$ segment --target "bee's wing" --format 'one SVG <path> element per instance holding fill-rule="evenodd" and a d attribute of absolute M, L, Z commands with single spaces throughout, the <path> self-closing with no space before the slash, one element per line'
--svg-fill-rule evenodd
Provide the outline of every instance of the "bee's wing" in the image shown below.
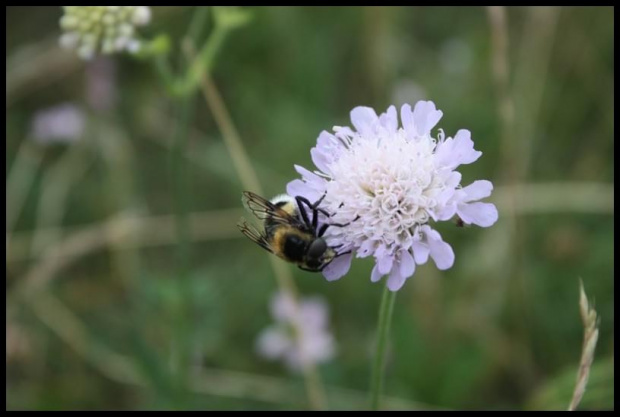
<path fill-rule="evenodd" d="M 288 213 L 262 197 L 249 191 L 244 191 L 242 199 L 244 205 L 258 218 L 262 220 L 269 218 L 273 221 L 285 224 L 299 225 L 300 221 Z"/>
<path fill-rule="evenodd" d="M 273 249 L 267 240 L 264 234 L 257 230 L 254 226 L 249 223 L 243 217 L 238 221 L 237 226 L 242 233 L 247 237 L 262 247 L 266 250 L 273 253 Z"/>

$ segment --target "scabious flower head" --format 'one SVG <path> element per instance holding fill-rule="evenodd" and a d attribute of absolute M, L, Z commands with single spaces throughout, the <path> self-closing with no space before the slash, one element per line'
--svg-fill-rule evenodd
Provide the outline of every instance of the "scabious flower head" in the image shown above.
<path fill-rule="evenodd" d="M 272 315 L 276 323 L 263 330 L 257 340 L 256 348 L 260 355 L 271 360 L 282 359 L 291 370 L 298 371 L 302 369 L 302 359 L 311 363 L 319 363 L 327 361 L 335 355 L 335 344 L 334 339 L 328 328 L 328 308 L 326 303 L 320 298 L 315 297 L 303 299 L 299 302 L 297 308 L 291 296 L 285 293 L 278 293 L 272 298 L 270 307 Z"/>
<path fill-rule="evenodd" d="M 400 127 L 395 106 L 389 107 L 386 112 L 378 116 L 372 108 L 358 107 L 351 111 L 351 121 L 355 129 L 335 126 L 333 134 L 324 131 L 319 135 L 316 146 L 311 151 L 312 159 L 319 171 L 312 172 L 299 166 L 294 166 L 302 178 L 290 182 L 287 187 L 288 194 L 303 196 L 315 202 L 325 194 L 321 207 L 332 214 L 326 221 L 343 225 L 329 227 L 325 236 L 329 245 L 338 247 L 339 253 L 351 252 L 337 258 L 322 271 L 329 281 L 338 279 L 348 272 L 354 254 L 361 258 L 373 255 L 376 262 L 370 278 L 374 282 L 388 274 L 387 285 L 392 292 L 400 289 L 406 280 L 414 274 L 416 265 L 424 264 L 431 257 L 439 269 L 448 269 L 453 265 L 455 256 L 451 247 L 433 227 L 435 222 L 449 220 L 457 214 L 464 223 L 488 227 L 496 222 L 498 215 L 495 205 L 477 201 L 490 195 L 493 187 L 490 181 L 480 180 L 461 188 L 461 174 L 456 170 L 460 165 L 475 162 L 482 153 L 474 149 L 469 130 L 459 130 L 454 137 L 445 137 L 442 129 L 434 139 L 430 133 L 443 115 L 431 101 L 419 101 L 412 110 L 410 104 L 403 104 L 400 114 Z"/>
<path fill-rule="evenodd" d="M 130 52 L 136 52 L 140 46 L 140 42 L 136 39 L 135 28 L 150 22 L 150 8 L 146 6 L 63 6 L 64 14 L 60 21 L 60 26 L 65 32 L 60 39 L 61 46 L 72 48 L 76 48 L 79 55 L 84 59 L 91 59 L 99 51 L 105 54 L 109 54 L 126 50 Z"/>

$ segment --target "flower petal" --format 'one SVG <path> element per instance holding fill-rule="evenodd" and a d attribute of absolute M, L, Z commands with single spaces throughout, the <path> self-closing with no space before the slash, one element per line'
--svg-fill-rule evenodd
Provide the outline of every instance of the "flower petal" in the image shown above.
<path fill-rule="evenodd" d="M 454 171 L 450 173 L 448 178 L 445 183 L 445 186 L 451 188 L 457 187 L 460 183 L 462 178 L 462 174 L 456 171 Z"/>
<path fill-rule="evenodd" d="M 442 240 L 441 235 L 436 231 L 427 226 L 423 227 L 429 246 L 430 254 L 439 270 L 444 270 L 449 268 L 453 265 L 455 257 L 454 253 L 450 245 Z"/>
<path fill-rule="evenodd" d="M 291 347 L 292 343 L 280 329 L 273 326 L 262 331 L 258 338 L 256 348 L 259 354 L 264 357 L 270 359 L 275 359 L 283 355 Z"/>
<path fill-rule="evenodd" d="M 358 132 L 364 135 L 369 135 L 373 134 L 375 130 L 375 126 L 378 124 L 379 120 L 375 112 L 372 108 L 360 106 L 353 109 L 350 114 L 352 123 Z"/>
<path fill-rule="evenodd" d="M 322 151 L 327 151 L 334 145 L 338 145 L 340 142 L 334 136 L 327 131 L 323 130 L 319 135 L 317 139 L 317 148 Z"/>
<path fill-rule="evenodd" d="M 448 203 L 450 204 L 446 204 L 438 210 L 436 211 L 435 215 L 437 219 L 438 220 L 443 221 L 451 219 L 456 213 L 457 207 L 458 206 L 454 203 Z"/>
<path fill-rule="evenodd" d="M 287 194 L 294 196 L 303 196 L 312 201 L 317 201 L 325 192 L 327 181 L 322 177 L 298 165 L 294 165 L 296 171 L 301 175 L 304 180 L 293 180 L 287 184 Z"/>
<path fill-rule="evenodd" d="M 400 269 L 400 273 L 403 277 L 407 278 L 413 275 L 415 270 L 415 264 L 414 259 L 411 253 L 407 250 L 400 251 L 400 263 L 399 267 Z"/>
<path fill-rule="evenodd" d="M 387 254 L 377 258 L 377 263 L 378 269 L 382 274 L 386 274 L 389 273 L 392 268 L 394 260 L 393 255 L 389 254 Z"/>
<path fill-rule="evenodd" d="M 399 268 L 395 265 L 392 269 L 389 276 L 387 283 L 388 289 L 391 291 L 397 291 L 403 286 L 406 279 L 401 273 Z"/>
<path fill-rule="evenodd" d="M 295 179 L 287 184 L 286 189 L 287 194 L 291 196 L 301 196 L 305 197 L 311 201 L 316 201 L 322 194 L 311 187 L 305 182 L 299 179 Z"/>
<path fill-rule="evenodd" d="M 375 251 L 376 245 L 374 240 L 368 239 L 361 244 L 357 250 L 357 257 L 359 258 L 363 258 L 369 256 Z"/>
<path fill-rule="evenodd" d="M 398 122 L 396 108 L 392 105 L 387 109 L 386 113 L 384 113 L 379 116 L 380 124 L 391 134 L 396 134 L 398 127 Z"/>
<path fill-rule="evenodd" d="M 384 274 L 383 274 L 380 272 L 379 271 L 378 264 L 376 264 L 373 268 L 371 274 L 371 282 L 376 282 L 380 280 Z"/>
<path fill-rule="evenodd" d="M 435 165 L 438 167 L 451 167 L 454 165 L 453 158 L 452 150 L 454 146 L 454 139 L 449 137 L 444 140 L 437 143 L 435 150 Z"/>
<path fill-rule="evenodd" d="M 328 324 L 328 306 L 325 300 L 320 297 L 309 297 L 300 301 L 299 305 L 300 323 L 310 329 L 321 329 Z"/>
<path fill-rule="evenodd" d="M 454 147 L 453 151 L 455 154 L 455 158 L 459 161 L 459 165 L 462 164 L 468 164 L 472 163 L 478 159 L 483 153 L 475 150 L 473 141 L 471 139 L 471 131 L 464 129 L 460 129 L 456 134 L 454 138 Z"/>
<path fill-rule="evenodd" d="M 401 121 L 403 128 L 407 134 L 407 138 L 412 139 L 416 136 L 415 124 L 414 122 L 413 113 L 409 104 L 403 104 L 401 108 Z"/>
<path fill-rule="evenodd" d="M 429 134 L 431 129 L 436 125 L 443 115 L 442 111 L 437 110 L 435 104 L 431 101 L 418 101 L 415 106 L 413 112 L 413 118 L 418 135 L 423 136 Z"/>
<path fill-rule="evenodd" d="M 457 132 L 454 139 L 448 138 L 442 142 L 438 143 L 435 152 L 435 164 L 439 167 L 445 167 L 453 169 L 462 164 L 469 164 L 477 160 L 483 153 L 475 150 L 473 142 L 471 139 L 471 134 L 468 130 L 462 129 Z"/>
<path fill-rule="evenodd" d="M 344 276 L 348 272 L 350 268 L 353 255 L 352 253 L 349 253 L 336 258 L 322 270 L 323 275 L 328 281 L 332 281 L 337 280 Z"/>
<path fill-rule="evenodd" d="M 294 164 L 294 168 L 305 180 L 309 182 L 322 181 L 322 178 L 318 176 L 318 175 L 299 165 Z"/>
<path fill-rule="evenodd" d="M 487 180 L 478 180 L 467 186 L 461 189 L 466 195 L 462 202 L 467 202 L 476 201 L 487 197 L 491 195 L 491 191 L 493 190 L 493 186 L 491 182 Z"/>
<path fill-rule="evenodd" d="M 324 173 L 331 174 L 331 169 L 330 171 L 329 165 L 332 163 L 333 159 L 331 155 L 321 150 L 317 147 L 311 148 L 311 157 L 313 162 L 318 169 Z"/>
<path fill-rule="evenodd" d="M 427 244 L 423 243 L 418 240 L 414 240 L 411 248 L 413 252 L 414 259 L 416 264 L 421 265 L 427 262 L 429 256 L 430 250 Z"/>
<path fill-rule="evenodd" d="M 457 213 L 465 224 L 475 224 L 482 227 L 488 227 L 494 224 L 498 218 L 498 211 L 494 204 L 490 203 L 475 202 L 473 203 L 465 203 L 457 205 Z"/>
<path fill-rule="evenodd" d="M 334 136 L 338 139 L 341 144 L 343 140 L 346 144 L 346 142 L 355 135 L 355 134 L 350 127 L 346 126 L 343 127 L 339 126 L 333 126 L 334 134 Z M 343 143 L 343 147 L 345 147 L 344 145 Z"/>
<path fill-rule="evenodd" d="M 270 303 L 270 307 L 272 315 L 277 321 L 284 322 L 289 322 L 295 320 L 295 302 L 291 294 L 286 292 L 279 292 L 273 296 Z"/>

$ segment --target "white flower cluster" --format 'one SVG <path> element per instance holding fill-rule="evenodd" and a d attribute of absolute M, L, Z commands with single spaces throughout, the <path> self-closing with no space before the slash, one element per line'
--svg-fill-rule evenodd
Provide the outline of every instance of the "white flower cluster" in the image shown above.
<path fill-rule="evenodd" d="M 61 46 L 69 48 L 75 48 L 82 59 L 92 59 L 97 52 L 108 54 L 123 51 L 136 52 L 140 47 L 140 43 L 136 37 L 136 27 L 149 23 L 151 13 L 149 7 L 145 6 L 63 6 L 64 14 L 60 21 L 60 26 L 65 32 L 60 39 Z"/>

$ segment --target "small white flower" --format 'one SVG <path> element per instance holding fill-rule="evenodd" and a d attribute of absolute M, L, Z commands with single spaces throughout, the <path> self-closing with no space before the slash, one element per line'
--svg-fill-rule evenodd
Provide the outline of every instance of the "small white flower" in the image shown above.
<path fill-rule="evenodd" d="M 60 39 L 61 46 L 68 48 L 75 48 L 82 59 L 92 59 L 98 52 L 109 54 L 126 50 L 133 53 L 139 50 L 140 42 L 136 39 L 135 30 L 136 26 L 146 25 L 150 19 L 150 8 L 146 6 L 63 6 L 64 14 L 60 21 L 60 26 L 65 32 Z"/>
<path fill-rule="evenodd" d="M 279 293 L 272 298 L 270 307 L 272 315 L 276 323 L 262 331 L 258 338 L 256 347 L 259 354 L 265 358 L 273 360 L 281 358 L 291 370 L 298 371 L 302 369 L 302 359 L 312 363 L 319 363 L 327 361 L 335 355 L 335 344 L 334 339 L 328 328 L 328 306 L 322 299 L 316 297 L 303 299 L 299 302 L 297 312 L 293 300 L 289 294 Z M 299 334 L 295 334 L 296 330 Z"/>
<path fill-rule="evenodd" d="M 447 269 L 453 265 L 455 256 L 452 249 L 431 226 L 431 222 L 449 220 L 457 214 L 465 224 L 476 224 L 483 227 L 491 226 L 497 220 L 498 214 L 494 205 L 477 201 L 490 195 L 493 187 L 489 181 L 479 180 L 461 189 L 461 174 L 455 170 L 460 164 L 469 164 L 480 158 L 481 152 L 474 150 L 470 132 L 460 129 L 453 138 L 445 138 L 441 128 L 436 139 L 431 136 L 431 131 L 443 115 L 431 101 L 419 101 L 412 112 L 410 104 L 402 105 L 400 128 L 396 109 L 393 105 L 379 117 L 371 107 L 356 107 L 351 113 L 351 121 L 356 130 L 346 127 L 334 127 L 334 134 L 323 131 L 318 138 L 316 147 L 311 150 L 312 159 L 319 171 L 311 172 L 301 167 L 295 166 L 302 178 L 289 183 L 286 190 L 289 195 L 305 197 L 315 202 L 325 194 L 321 207 L 332 213 L 329 222 L 343 225 L 329 227 L 325 236 L 329 245 L 339 248 L 339 253 L 347 253 L 338 257 L 322 271 L 329 281 L 340 278 L 349 271 L 353 253 L 360 257 L 374 256 L 376 263 L 370 278 L 374 282 L 388 274 L 387 287 L 394 292 L 414 273 L 416 265 L 424 264 L 431 257 L 439 269 Z"/>

